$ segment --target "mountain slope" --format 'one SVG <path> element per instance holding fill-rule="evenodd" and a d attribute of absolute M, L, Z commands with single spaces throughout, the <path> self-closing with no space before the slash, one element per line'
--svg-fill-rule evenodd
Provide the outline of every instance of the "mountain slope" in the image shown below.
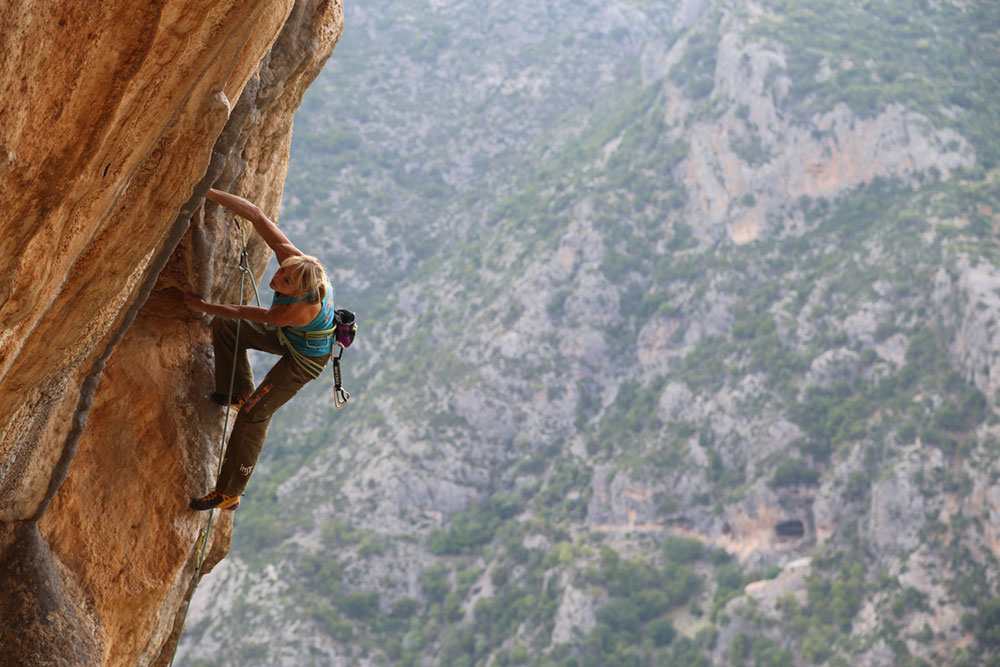
<path fill-rule="evenodd" d="M 240 645 L 205 615 L 189 650 L 237 655 L 242 663 L 423 664 L 792 664 L 792 656 L 819 663 L 973 662 L 994 654 L 988 630 L 996 603 L 996 376 L 992 340 L 997 324 L 997 47 L 1000 13 L 989 3 L 910 2 L 828 3 L 789 0 L 757 3 L 435 3 L 350 10 L 344 43 L 300 113 L 284 207 L 291 229 L 317 244 L 334 273 L 340 302 L 360 311 L 360 342 L 345 355 L 354 402 L 344 413 L 330 410 L 329 384 L 297 400 L 280 418 L 235 530 L 237 555 L 208 586 L 260 640 Z"/>

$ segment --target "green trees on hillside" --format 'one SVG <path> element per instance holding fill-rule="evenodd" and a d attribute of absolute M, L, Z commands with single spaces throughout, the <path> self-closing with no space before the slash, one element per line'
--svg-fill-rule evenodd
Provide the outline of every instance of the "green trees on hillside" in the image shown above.
<path fill-rule="evenodd" d="M 492 540 L 495 532 L 502 522 L 516 515 L 522 509 L 522 501 L 514 496 L 503 494 L 494 494 L 482 502 L 474 502 L 465 510 L 454 515 L 447 530 L 434 530 L 428 540 L 428 546 L 432 553 L 439 555 L 455 555 L 469 552 Z"/>
<path fill-rule="evenodd" d="M 596 624 L 585 636 L 582 645 L 581 667 L 596 667 L 602 665 L 648 665 L 670 663 L 670 653 L 662 650 L 674 641 L 676 632 L 667 614 L 671 609 L 687 603 L 701 588 L 702 581 L 689 564 L 703 557 L 705 551 L 701 541 L 671 536 L 662 545 L 663 565 L 658 567 L 641 559 L 628 561 L 607 545 L 602 545 L 600 551 L 600 568 L 589 570 L 586 578 L 589 584 L 601 586 L 607 593 L 608 601 L 597 610 Z"/>
<path fill-rule="evenodd" d="M 986 656 L 993 656 L 992 661 L 988 664 L 997 664 L 1000 660 L 995 656 L 1000 655 L 1000 597 L 993 597 L 983 602 L 976 607 L 975 611 L 966 613 L 961 619 L 962 627 L 973 634 L 977 644 L 977 649 Z"/>

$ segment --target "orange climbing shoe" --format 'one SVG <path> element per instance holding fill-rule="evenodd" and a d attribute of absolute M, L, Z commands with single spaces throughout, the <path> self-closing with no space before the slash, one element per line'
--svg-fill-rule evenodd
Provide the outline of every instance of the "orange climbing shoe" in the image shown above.
<path fill-rule="evenodd" d="M 238 496 L 230 496 L 214 489 L 201 498 L 195 498 L 191 500 L 189 505 L 192 509 L 200 511 L 209 510 L 216 508 L 231 511 L 236 509 L 239 505 L 240 501 Z"/>

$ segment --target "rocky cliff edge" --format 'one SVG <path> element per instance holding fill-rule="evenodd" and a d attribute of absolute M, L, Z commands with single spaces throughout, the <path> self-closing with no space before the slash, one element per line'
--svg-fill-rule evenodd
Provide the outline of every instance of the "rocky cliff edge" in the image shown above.
<path fill-rule="evenodd" d="M 239 297 L 239 231 L 216 206 L 203 207 L 203 195 L 210 185 L 243 194 L 276 216 L 284 181 L 293 113 L 341 34 L 344 18 L 340 0 L 276 0 L 272 2 L 177 0 L 40 3 L 16 0 L 0 14 L 0 645 L 4 665 L 160 665 L 171 661 L 194 577 L 197 543 L 207 518 L 186 509 L 186 499 L 209 488 L 216 469 L 224 415 L 206 403 L 211 367 L 207 323 L 182 307 L 182 291 L 195 291 L 213 300 L 235 302 Z M 231 518 L 214 521 L 203 575 L 228 549 Z M 268 258 L 267 248 L 251 240 L 249 258 L 259 274 Z"/>

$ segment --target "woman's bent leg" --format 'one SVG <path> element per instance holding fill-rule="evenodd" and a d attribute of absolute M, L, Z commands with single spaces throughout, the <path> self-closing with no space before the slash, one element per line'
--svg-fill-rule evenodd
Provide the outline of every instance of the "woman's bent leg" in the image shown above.
<path fill-rule="evenodd" d="M 246 349 L 260 350 L 274 354 L 283 355 L 284 351 L 277 339 L 276 330 L 257 323 L 226 318 L 216 317 L 212 323 L 214 358 L 215 356 L 215 391 L 220 394 L 228 395 L 232 380 L 234 397 L 247 396 L 254 390 L 254 381 Z M 235 349 L 236 343 L 237 325 L 239 325 L 239 350 Z M 235 377 L 232 375 L 235 364 Z"/>
<path fill-rule="evenodd" d="M 229 439 L 222 468 L 216 488 L 220 492 L 233 496 L 241 495 L 247 484 L 262 450 L 271 417 L 285 403 L 289 400 L 312 378 L 296 364 L 290 355 L 285 355 L 277 362 L 240 410 Z"/>

